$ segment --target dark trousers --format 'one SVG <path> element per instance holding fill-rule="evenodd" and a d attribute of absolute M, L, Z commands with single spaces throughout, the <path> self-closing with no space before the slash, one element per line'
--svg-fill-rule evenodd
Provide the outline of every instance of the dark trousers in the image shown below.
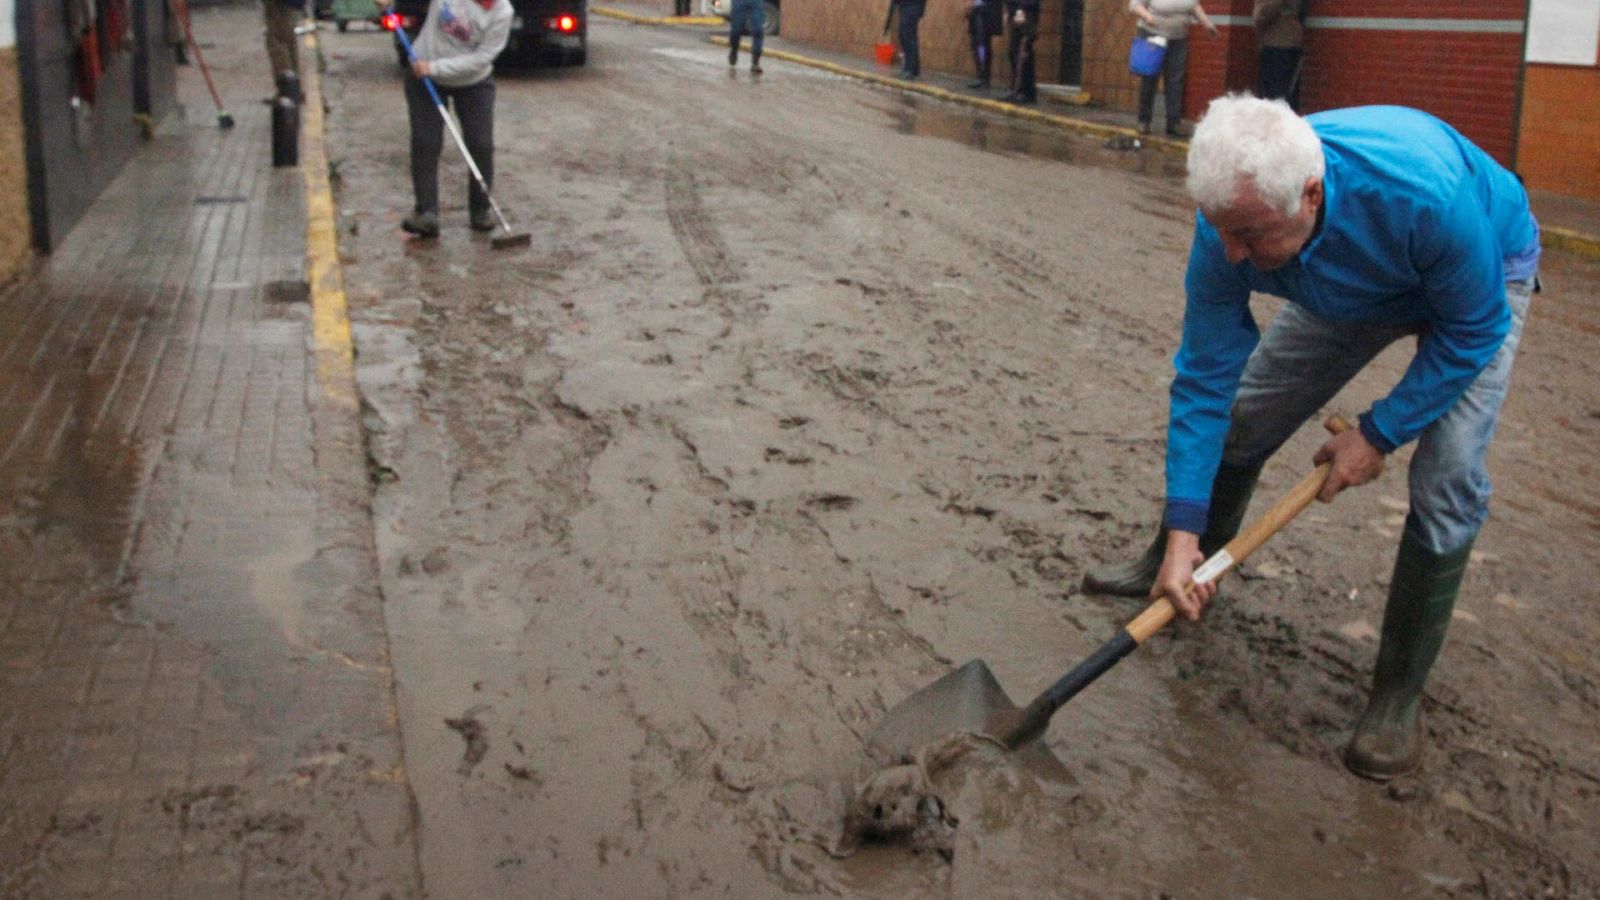
<path fill-rule="evenodd" d="M 410 157 L 416 211 L 437 213 L 439 208 L 438 191 L 438 163 L 443 144 L 445 127 L 440 114 L 420 79 L 408 72 L 405 87 L 411 134 Z M 435 85 L 445 103 L 453 109 L 460 124 L 468 151 L 488 184 L 493 184 L 493 113 L 495 86 L 492 77 L 463 88 L 446 88 Z M 489 209 L 488 198 L 469 174 L 469 211 L 481 213 Z"/>
<path fill-rule="evenodd" d="M 899 38 L 904 62 L 904 71 L 911 76 L 920 76 L 920 54 L 918 28 L 926 6 L 925 0 L 900 0 Z"/>
<path fill-rule="evenodd" d="M 746 33 L 751 35 L 750 51 L 753 65 L 758 64 L 763 50 L 764 34 L 764 7 L 760 0 L 734 0 L 731 8 L 729 41 L 732 54 L 730 60 L 736 57 L 742 35 Z"/>
<path fill-rule="evenodd" d="M 1183 117 L 1182 113 L 1183 93 L 1187 59 L 1188 39 L 1168 40 L 1161 72 L 1156 76 L 1140 76 L 1138 103 L 1138 122 L 1147 125 L 1152 121 L 1154 100 L 1158 79 L 1162 82 L 1164 93 L 1166 128 L 1169 132 L 1175 131 Z"/>
<path fill-rule="evenodd" d="M 985 10 L 979 8 L 968 13 L 968 25 L 969 39 L 974 61 L 976 79 L 987 86 L 991 79 L 992 44 Z"/>
<path fill-rule="evenodd" d="M 1037 36 L 1037 24 L 1031 20 L 1023 25 L 1011 24 L 1008 48 L 1008 58 L 1011 70 L 1011 92 L 1024 99 L 1032 101 L 1037 100 L 1034 44 Z"/>
<path fill-rule="evenodd" d="M 1299 110 L 1299 71 L 1303 50 L 1297 47 L 1264 47 L 1259 50 L 1258 84 L 1257 95 L 1263 98 L 1283 98 L 1295 111 Z"/>
<path fill-rule="evenodd" d="M 690 15 L 691 9 L 691 0 L 675 0 L 674 5 L 674 14 L 678 16 L 685 16 Z"/>

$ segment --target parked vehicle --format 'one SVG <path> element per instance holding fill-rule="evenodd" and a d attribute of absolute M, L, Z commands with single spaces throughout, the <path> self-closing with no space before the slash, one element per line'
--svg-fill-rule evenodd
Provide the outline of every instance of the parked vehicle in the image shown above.
<path fill-rule="evenodd" d="M 764 16 L 763 34 L 776 36 L 779 32 L 780 16 L 780 5 L 779 0 L 763 0 Z M 731 17 L 732 0 L 702 0 L 702 11 L 708 15 L 715 15 L 727 19 Z"/>
<path fill-rule="evenodd" d="M 498 62 L 507 63 L 553 62 L 569 65 L 583 65 L 587 60 L 588 0 L 512 0 L 514 14 L 510 36 Z M 415 38 L 425 20 L 428 8 L 428 0 L 395 0 L 391 13 L 384 16 L 382 23 L 387 30 L 405 29 L 408 37 Z M 396 37 L 395 46 L 398 61 L 402 67 L 407 65 L 404 48 Z"/>

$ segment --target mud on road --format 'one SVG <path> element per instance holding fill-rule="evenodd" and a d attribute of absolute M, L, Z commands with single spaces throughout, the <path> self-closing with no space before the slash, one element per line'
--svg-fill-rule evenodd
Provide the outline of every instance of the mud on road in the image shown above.
<path fill-rule="evenodd" d="M 1495 452 L 1496 511 L 1478 544 L 1451 637 L 1428 691 L 1426 770 L 1387 788 L 1348 776 L 1337 755 L 1362 704 L 1404 505 L 1404 452 L 1381 481 L 1309 511 L 1258 554 L 1206 620 L 1160 636 L 1060 712 L 1048 736 L 1071 784 L 989 783 L 960 825 L 953 859 L 894 846 L 830 855 L 865 734 L 888 707 L 968 658 L 983 657 L 1020 703 L 1098 645 L 1141 605 L 1077 592 L 1083 570 L 1141 542 L 1160 504 L 1165 402 L 1191 218 L 1171 159 L 1130 154 L 774 61 L 756 82 L 693 34 L 595 21 L 588 68 L 501 75 L 497 111 L 497 198 L 534 236 L 530 250 L 500 254 L 465 229 L 464 168 L 447 152 L 443 239 L 409 244 L 397 227 L 410 202 L 403 100 L 390 48 L 373 34 L 326 35 L 330 140 L 377 502 L 378 542 L 409 771 L 420 804 L 422 856 L 429 896 L 764 896 L 787 892 L 893 897 L 1066 896 L 1592 897 L 1600 890 L 1600 767 L 1593 561 L 1600 557 L 1600 496 L 1593 445 L 1600 434 L 1600 268 L 1550 253 Z M 1396 347 L 1344 392 L 1332 408 L 1353 416 L 1394 382 L 1406 358 Z M 1270 466 L 1258 497 L 1273 499 L 1304 473 L 1320 434 L 1310 426 Z"/>

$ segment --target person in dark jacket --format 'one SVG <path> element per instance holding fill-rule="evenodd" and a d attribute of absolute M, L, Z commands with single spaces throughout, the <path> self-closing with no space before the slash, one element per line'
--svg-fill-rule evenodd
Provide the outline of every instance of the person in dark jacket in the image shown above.
<path fill-rule="evenodd" d="M 1003 0 L 970 0 L 967 11 L 968 33 L 975 66 L 975 80 L 967 85 L 971 89 L 986 89 L 990 87 L 992 67 L 992 38 L 1003 31 Z"/>
<path fill-rule="evenodd" d="M 1005 0 L 1005 7 L 1010 25 L 1010 34 L 1008 44 L 1008 56 L 1011 72 L 1010 92 L 1003 99 L 1008 102 L 1023 104 L 1037 103 L 1037 95 L 1034 47 L 1038 32 L 1039 0 Z"/>
<path fill-rule="evenodd" d="M 1283 98 L 1293 110 L 1299 111 L 1299 77 L 1303 51 L 1305 6 L 1303 0 L 1254 0 L 1253 15 L 1258 47 L 1258 77 L 1257 96 L 1268 99 Z"/>

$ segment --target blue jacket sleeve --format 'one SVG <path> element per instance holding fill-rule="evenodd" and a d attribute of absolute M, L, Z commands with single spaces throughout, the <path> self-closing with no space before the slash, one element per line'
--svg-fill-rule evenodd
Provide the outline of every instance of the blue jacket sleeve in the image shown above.
<path fill-rule="evenodd" d="M 1187 296 L 1181 345 L 1174 358 L 1175 375 L 1171 386 L 1166 465 L 1166 507 L 1163 517 L 1164 526 L 1201 534 L 1205 529 L 1212 483 L 1221 458 L 1222 446 L 1229 424 L 1230 408 L 1246 363 L 1260 336 L 1249 306 L 1250 287 L 1238 267 L 1227 262 L 1215 231 L 1201 216 L 1197 221 L 1185 282 Z"/>
<path fill-rule="evenodd" d="M 1408 369 L 1392 391 L 1360 418 L 1361 431 L 1380 451 L 1389 452 L 1410 441 L 1453 406 L 1493 358 L 1510 330 L 1511 315 L 1506 300 L 1499 241 L 1471 184 L 1463 183 L 1454 196 L 1438 209 L 1421 211 L 1413 235 L 1412 257 L 1422 278 L 1421 289 L 1428 316 L 1428 328 Z"/>

